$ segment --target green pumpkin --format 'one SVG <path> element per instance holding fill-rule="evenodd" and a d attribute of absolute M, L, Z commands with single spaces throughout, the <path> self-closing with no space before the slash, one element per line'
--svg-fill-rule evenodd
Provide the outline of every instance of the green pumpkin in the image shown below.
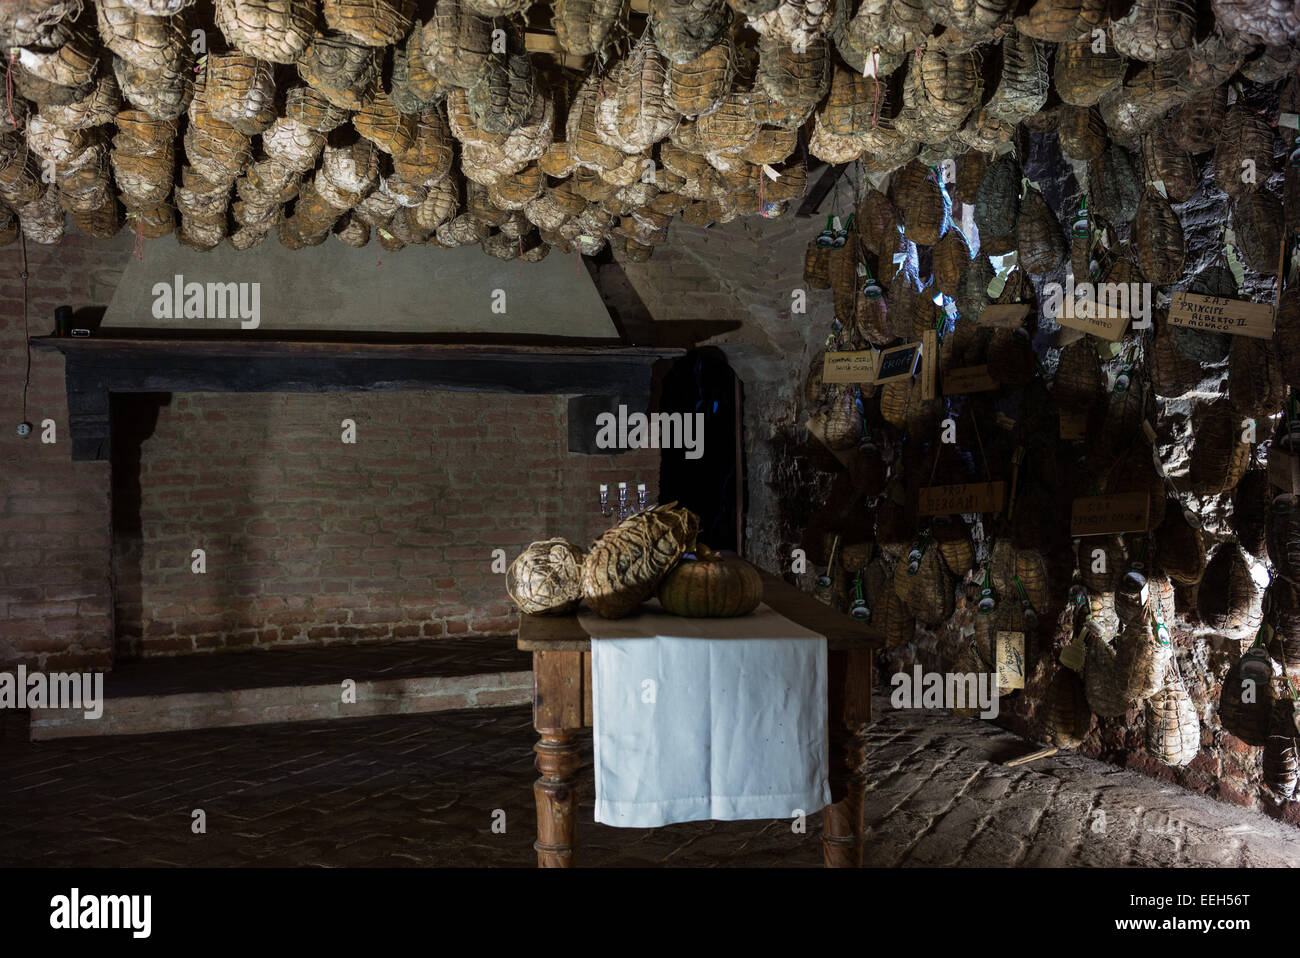
<path fill-rule="evenodd" d="M 757 607 L 763 596 L 763 585 L 758 569 L 741 558 L 723 557 L 702 546 L 696 555 L 684 557 L 669 573 L 660 585 L 658 597 L 664 609 L 674 614 L 691 617 L 733 617 L 747 614 Z"/>

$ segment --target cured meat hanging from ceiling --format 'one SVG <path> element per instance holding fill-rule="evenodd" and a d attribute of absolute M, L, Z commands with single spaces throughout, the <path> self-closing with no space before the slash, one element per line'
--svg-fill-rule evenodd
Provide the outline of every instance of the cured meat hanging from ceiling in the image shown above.
<path fill-rule="evenodd" d="M 814 112 L 810 154 L 850 165 L 851 201 L 832 193 L 823 232 L 808 245 L 804 276 L 809 289 L 831 289 L 834 313 L 802 394 L 810 432 L 840 462 L 829 498 L 802 535 L 822 600 L 878 627 L 887 639 L 886 673 L 936 661 L 952 672 L 991 673 L 1011 726 L 1049 743 L 1187 768 L 1201 751 L 1203 726 L 1257 749 L 1242 781 L 1292 799 L 1299 673 L 1288 600 L 1300 551 L 1285 544 L 1300 509 L 1300 311 L 1296 291 L 1300 273 L 1300 9 L 1290 4 L 1042 1 L 1030 5 L 868 3 L 854 7 L 835 39 L 837 63 L 829 97 Z M 843 99 L 881 78 L 866 129 L 847 130 Z M 859 152 L 844 140 L 876 140 Z"/>
<path fill-rule="evenodd" d="M 1113 20 L 1101 0 L 934 2 L 927 0 L 466 0 L 13 0 L 0 11 L 0 32 L 8 52 L 0 157 L 1 238 L 56 243 L 68 224 L 99 238 L 129 227 L 143 240 L 168 234 L 201 251 L 224 241 L 245 250 L 271 238 L 295 249 L 338 239 L 362 246 L 375 231 L 384 247 L 477 245 L 500 258 L 540 259 L 550 247 L 645 260 L 678 218 L 702 226 L 748 216 L 780 217 L 808 191 L 808 165 L 851 163 L 858 184 L 966 158 L 978 166 L 1026 136 L 1057 130 L 1067 157 L 1095 169 L 1096 208 L 1120 224 L 1143 192 L 1130 167 L 1161 174 L 1170 202 L 1179 203 L 1187 180 L 1183 154 L 1214 136 L 1222 189 L 1242 200 L 1244 254 L 1260 249 L 1258 219 L 1274 213 L 1234 180 L 1241 161 L 1268 162 L 1271 119 L 1225 102 L 1236 84 L 1273 85 L 1295 73 L 1300 20 L 1290 5 L 1251 0 L 1217 0 L 1198 16 L 1192 3 L 1138 0 Z M 918 243 L 930 237 L 925 206 L 911 214 Z M 1024 225 L 1031 237 L 1048 224 L 1035 208 Z M 1033 244 L 1041 268 L 1059 243 Z M 1160 224 L 1162 203 L 1151 199 L 1145 211 Z M 996 234 L 1013 247 L 1015 230 Z"/>

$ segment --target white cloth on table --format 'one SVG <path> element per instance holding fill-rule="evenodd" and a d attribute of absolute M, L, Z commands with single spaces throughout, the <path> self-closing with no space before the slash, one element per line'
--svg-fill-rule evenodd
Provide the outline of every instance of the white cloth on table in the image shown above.
<path fill-rule="evenodd" d="M 583 614 L 579 622 L 592 638 L 592 688 L 597 822 L 624 827 L 651 827 L 683 821 L 782 818 L 814 813 L 829 803 L 827 718 L 827 645 L 824 637 L 796 624 L 762 603 L 752 614 L 734 619 L 694 619 L 670 615 L 651 602 L 638 613 L 616 621 Z"/>

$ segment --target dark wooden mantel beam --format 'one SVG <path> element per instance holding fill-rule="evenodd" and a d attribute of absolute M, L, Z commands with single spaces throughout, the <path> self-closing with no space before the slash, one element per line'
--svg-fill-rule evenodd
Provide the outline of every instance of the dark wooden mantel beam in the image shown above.
<path fill-rule="evenodd" d="M 106 460 L 111 450 L 110 396 L 114 393 L 223 392 L 330 392 L 408 390 L 450 390 L 509 393 L 601 396 L 644 409 L 650 396 L 654 363 L 685 354 L 683 349 L 626 347 L 424 343 L 373 343 L 212 339 L 157 339 L 32 337 L 33 348 L 64 353 L 73 460 Z"/>

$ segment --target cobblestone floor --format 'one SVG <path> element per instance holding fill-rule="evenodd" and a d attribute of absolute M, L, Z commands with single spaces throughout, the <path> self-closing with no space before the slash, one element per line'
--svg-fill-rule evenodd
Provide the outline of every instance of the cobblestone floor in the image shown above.
<path fill-rule="evenodd" d="M 43 743 L 0 741 L 0 865 L 187 865 L 238 866 L 460 865 L 525 866 L 533 864 L 532 733 L 527 707 Z M 1300 865 L 1300 829 L 1092 760 L 1064 755 L 1008 769 L 1000 761 L 1030 749 L 1023 740 L 977 721 L 950 718 L 941 713 L 894 713 L 878 700 L 880 718 L 871 731 L 868 864 L 885 866 L 1004 865 Z M 810 816 L 807 834 L 794 834 L 788 822 L 693 823 L 651 830 L 618 830 L 593 824 L 590 762 L 584 766 L 580 861 L 591 866 L 810 866 L 820 864 L 820 816 Z M 207 834 L 191 834 L 192 810 L 206 812 Z M 506 834 L 490 830 L 496 809 L 505 810 Z"/>

